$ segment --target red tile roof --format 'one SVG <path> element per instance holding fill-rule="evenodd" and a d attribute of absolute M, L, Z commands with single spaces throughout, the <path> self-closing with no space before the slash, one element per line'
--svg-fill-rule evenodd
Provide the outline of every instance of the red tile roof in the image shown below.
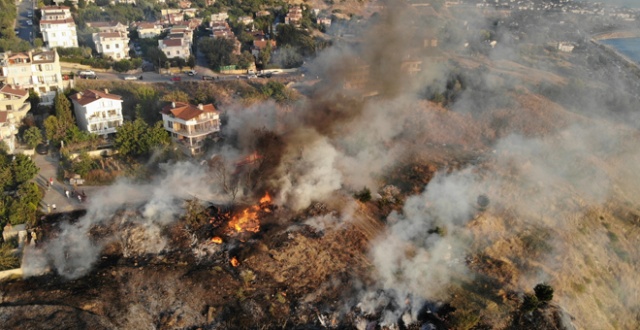
<path fill-rule="evenodd" d="M 163 44 L 168 47 L 177 47 L 182 46 L 182 39 L 165 39 L 161 41 L 163 42 Z"/>
<path fill-rule="evenodd" d="M 7 112 L 5 111 L 0 111 L 0 123 L 4 123 L 7 122 Z"/>
<path fill-rule="evenodd" d="M 170 114 L 177 118 L 187 121 L 197 117 L 204 113 L 213 112 L 217 112 L 213 104 L 209 104 L 203 105 L 201 109 L 194 105 L 182 102 L 174 102 L 162 108 L 162 114 L 170 115 Z M 172 107 L 173 104 L 175 107 Z"/>
<path fill-rule="evenodd" d="M 28 95 L 28 94 L 27 90 L 18 89 L 14 89 L 9 85 L 5 85 L 0 88 L 0 93 L 13 95 L 21 97 Z"/>
<path fill-rule="evenodd" d="M 86 89 L 88 90 L 71 95 L 71 100 L 83 106 L 88 104 L 99 99 L 104 98 L 115 100 L 121 100 L 121 96 L 113 94 L 109 94 L 104 92 L 99 92 L 101 91 Z"/>

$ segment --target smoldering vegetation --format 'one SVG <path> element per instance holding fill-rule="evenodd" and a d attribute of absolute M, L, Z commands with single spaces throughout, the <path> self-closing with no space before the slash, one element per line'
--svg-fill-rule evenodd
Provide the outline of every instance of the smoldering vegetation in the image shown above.
<path fill-rule="evenodd" d="M 224 328 L 311 325 L 360 327 L 540 328 L 632 328 L 639 314 L 637 267 L 640 254 L 634 242 L 638 234 L 638 135 L 633 108 L 626 106 L 636 99 L 628 90 L 633 76 L 620 76 L 606 66 L 587 69 L 596 56 L 607 56 L 586 41 L 575 55 L 560 54 L 546 48 L 549 37 L 526 27 L 530 20 L 544 26 L 543 17 L 502 19 L 489 13 L 481 19 L 477 12 L 413 7 L 389 1 L 382 11 L 352 29 L 360 32 L 354 41 L 337 41 L 309 65 L 310 88 L 296 100 L 229 106 L 223 134 L 227 142 L 208 155 L 206 164 L 170 163 L 156 181 L 144 184 L 122 181 L 92 199 L 87 214 L 74 223 L 61 225 L 59 234 L 37 251 L 25 253 L 25 274 L 39 274 L 49 267 L 68 279 L 101 278 L 100 255 L 114 240 L 140 254 L 163 254 L 177 235 L 167 234 L 167 226 L 179 230 L 193 213 L 184 209 L 184 199 L 196 198 L 216 204 L 253 205 L 266 192 L 273 194 L 276 211 L 262 215 L 266 223 L 257 235 L 239 238 L 222 237 L 223 246 L 210 245 L 208 235 L 192 230 L 182 234 L 190 263 L 196 255 L 208 259 L 200 268 L 171 270 L 165 265 L 138 270 L 159 282 L 151 285 L 135 277 L 137 268 L 117 269 L 109 286 L 146 287 L 135 291 L 135 297 L 156 302 L 152 309 L 137 303 L 95 308 L 125 315 L 116 325 L 171 324 Z M 542 281 L 556 288 L 553 301 L 524 310 L 525 294 Z M 110 234 L 101 242 L 90 238 L 95 227 L 139 229 Z M 136 205 L 131 218 L 113 217 L 127 203 Z M 188 228 L 206 228 L 215 214 L 209 214 Z M 183 284 L 199 294 L 198 299 L 174 287 Z M 256 157 L 248 166 L 236 166 L 249 155 Z M 241 264 L 236 268 L 228 265 L 234 257 Z M 221 217 L 220 229 L 233 216 Z"/>

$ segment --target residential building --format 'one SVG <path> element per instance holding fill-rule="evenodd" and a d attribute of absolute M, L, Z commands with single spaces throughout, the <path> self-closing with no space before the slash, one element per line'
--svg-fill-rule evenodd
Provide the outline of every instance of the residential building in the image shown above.
<path fill-rule="evenodd" d="M 100 91 L 90 89 L 71 95 L 71 101 L 72 101 L 77 122 L 79 128 L 90 133 L 101 135 L 113 134 L 123 124 L 122 107 L 122 100 L 120 95 L 110 94 L 108 90 Z"/>
<path fill-rule="evenodd" d="M 572 43 L 568 42 L 559 42 L 558 45 L 558 50 L 562 51 L 560 52 L 565 52 L 570 53 L 574 50 L 575 46 Z"/>
<path fill-rule="evenodd" d="M 46 6 L 41 9 L 40 31 L 46 46 L 50 49 L 57 47 L 78 47 L 77 33 L 75 23 L 71 15 L 70 8 L 65 6 Z"/>
<path fill-rule="evenodd" d="M 119 22 L 115 21 L 111 21 L 109 22 L 87 22 L 86 24 L 88 27 L 95 28 L 99 30 L 99 32 L 117 32 L 128 33 L 128 29 L 127 26 Z"/>
<path fill-rule="evenodd" d="M 291 24 L 289 25 L 299 26 L 301 22 L 303 16 L 302 13 L 302 8 L 299 6 L 292 6 L 287 14 L 285 18 L 285 24 Z"/>
<path fill-rule="evenodd" d="M 74 87 L 73 80 L 61 75 L 61 71 L 58 53 L 54 50 L 37 52 L 33 51 L 24 53 L 12 53 L 8 52 L 0 55 L 0 66 L 2 71 L 0 75 L 0 80 L 16 89 L 33 90 L 38 94 L 41 100 L 40 104 L 45 105 L 52 105 L 57 91 L 61 91 L 65 89 Z"/>
<path fill-rule="evenodd" d="M 227 12 L 223 12 L 219 13 L 213 14 L 210 16 L 210 20 L 211 24 L 220 23 L 222 23 L 226 22 L 229 17 Z"/>
<path fill-rule="evenodd" d="M 28 97 L 28 91 L 19 89 L 15 89 L 8 85 L 3 85 L 0 89 L 0 141 L 4 142 L 9 149 L 9 153 L 14 153 L 16 146 L 16 136 L 18 132 L 18 128 L 29 110 L 31 109 L 30 103 L 27 101 Z"/>
<path fill-rule="evenodd" d="M 179 57 L 184 59 L 188 59 L 190 55 L 190 45 L 185 42 L 183 38 L 171 38 L 158 41 L 159 45 L 159 49 L 169 58 Z"/>
<path fill-rule="evenodd" d="M 201 25 L 203 20 L 200 18 L 190 18 L 186 23 L 187 26 L 193 31 L 195 30 Z"/>
<path fill-rule="evenodd" d="M 253 23 L 254 21 L 254 19 L 250 16 L 240 16 L 242 17 L 238 17 L 237 21 L 245 25 L 249 25 Z"/>
<path fill-rule="evenodd" d="M 162 24 L 155 22 L 139 22 L 136 29 L 137 29 L 139 39 L 140 38 L 153 38 L 159 36 L 163 31 L 164 30 Z"/>
<path fill-rule="evenodd" d="M 330 17 L 326 16 L 319 16 L 316 21 L 317 24 L 320 25 L 327 27 L 331 26 L 332 21 Z"/>
<path fill-rule="evenodd" d="M 256 17 L 264 17 L 269 16 L 272 14 L 269 11 L 265 10 L 261 10 L 256 13 Z"/>
<path fill-rule="evenodd" d="M 191 1 L 186 0 L 182 0 L 178 2 L 178 7 L 182 9 L 186 9 L 190 8 L 192 4 Z"/>
<path fill-rule="evenodd" d="M 93 40 L 96 47 L 96 51 L 106 57 L 112 57 L 114 60 L 129 59 L 129 38 L 127 33 L 117 32 L 100 32 L 98 33 L 93 33 Z"/>
<path fill-rule="evenodd" d="M 180 102 L 173 102 L 165 107 L 161 111 L 164 127 L 171 135 L 172 139 L 180 148 L 185 153 L 191 155 L 196 155 L 203 152 L 203 145 L 205 140 L 214 136 L 220 131 L 220 114 L 211 103 L 204 105 L 200 104 L 196 106 L 191 104 Z"/>
<path fill-rule="evenodd" d="M 263 37 L 259 39 L 254 39 L 253 44 L 251 49 L 252 55 L 257 58 L 260 53 L 261 50 L 265 49 L 269 44 L 271 47 L 272 51 L 276 49 L 276 41 L 271 39 L 272 40 L 270 40 Z"/>
<path fill-rule="evenodd" d="M 184 25 L 177 25 L 170 28 L 167 37 L 169 39 L 181 38 L 190 48 L 193 42 L 193 32 L 188 26 Z"/>
<path fill-rule="evenodd" d="M 184 20 L 184 15 L 181 13 L 177 13 L 175 14 L 168 14 L 165 16 L 163 16 L 162 23 L 168 25 L 173 25 L 182 23 Z"/>

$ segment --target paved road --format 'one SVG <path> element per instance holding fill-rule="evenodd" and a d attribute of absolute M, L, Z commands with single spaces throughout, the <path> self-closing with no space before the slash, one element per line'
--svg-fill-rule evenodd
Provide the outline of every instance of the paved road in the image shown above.
<path fill-rule="evenodd" d="M 44 188 L 45 194 L 40 206 L 41 210 L 45 213 L 67 212 L 75 210 L 84 209 L 85 205 L 76 198 L 67 198 L 65 194 L 65 189 L 72 191 L 73 187 L 67 183 L 61 182 L 57 180 L 57 175 L 59 158 L 51 154 L 45 155 L 35 154 L 34 160 L 40 171 L 35 180 L 37 184 Z M 84 191 L 88 199 L 95 193 L 104 187 L 98 186 L 79 186 L 77 191 Z M 47 182 L 50 178 L 54 178 L 54 183 L 51 188 L 47 188 Z M 56 209 L 52 209 L 55 203 Z"/>
<path fill-rule="evenodd" d="M 33 10 L 34 6 L 33 0 L 23 0 L 18 3 L 17 8 L 18 14 L 17 16 L 16 27 L 19 31 L 18 32 L 18 37 L 29 42 L 33 43 L 33 38 L 36 32 L 34 25 L 28 25 L 27 21 L 33 22 L 33 18 L 29 18 L 28 15 L 30 13 L 35 14 Z"/>

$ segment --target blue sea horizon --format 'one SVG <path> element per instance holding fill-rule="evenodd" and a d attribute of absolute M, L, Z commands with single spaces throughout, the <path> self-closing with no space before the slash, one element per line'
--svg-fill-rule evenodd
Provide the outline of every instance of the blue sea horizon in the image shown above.
<path fill-rule="evenodd" d="M 620 38 L 618 39 L 613 39 L 601 40 L 600 42 L 604 44 L 613 47 L 617 51 L 631 60 L 640 65 L 640 38 Z"/>

